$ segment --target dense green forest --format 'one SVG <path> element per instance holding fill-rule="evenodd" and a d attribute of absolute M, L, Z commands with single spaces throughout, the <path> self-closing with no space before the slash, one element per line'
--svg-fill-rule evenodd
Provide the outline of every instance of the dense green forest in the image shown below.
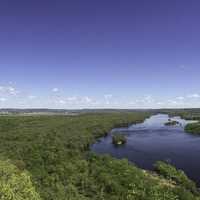
<path fill-rule="evenodd" d="M 89 151 L 90 145 L 100 137 L 106 135 L 113 127 L 126 126 L 132 123 L 139 123 L 152 114 L 149 112 L 114 112 L 112 113 L 98 113 L 82 114 L 75 116 L 1 116 L 0 118 L 0 200 L 64 200 L 194 200 L 199 199 L 199 192 L 195 184 L 182 172 L 167 164 L 160 162 L 155 165 L 155 172 L 150 172 L 140 169 L 133 164 L 129 163 L 126 159 L 120 160 L 107 156 L 99 156 Z"/>

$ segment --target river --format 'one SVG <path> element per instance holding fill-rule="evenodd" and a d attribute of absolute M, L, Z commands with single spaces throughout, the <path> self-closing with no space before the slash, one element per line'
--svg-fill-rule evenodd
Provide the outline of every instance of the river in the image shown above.
<path fill-rule="evenodd" d="M 119 128 L 113 129 L 109 135 L 100 139 L 99 141 L 91 146 L 91 150 L 99 154 L 109 154 L 117 158 L 126 158 L 130 161 L 134 163 L 138 166 L 144 169 L 153 170 L 153 165 L 156 161 L 161 160 L 166 161 L 174 165 L 179 169 L 181 169 L 192 179 L 200 186 L 200 136 L 197 136 L 189 134 L 184 131 L 184 127 L 187 123 L 191 123 L 193 121 L 187 121 L 178 117 L 174 117 L 170 119 L 174 120 L 173 119 L 180 122 L 180 124 L 175 126 L 166 126 L 163 124 L 169 120 L 169 116 L 164 114 L 159 114 L 151 116 L 142 123 L 138 124 L 125 128 Z M 127 139 L 127 143 L 125 145 L 116 147 L 112 143 L 112 134 L 117 134 L 119 132 L 126 135 Z"/>

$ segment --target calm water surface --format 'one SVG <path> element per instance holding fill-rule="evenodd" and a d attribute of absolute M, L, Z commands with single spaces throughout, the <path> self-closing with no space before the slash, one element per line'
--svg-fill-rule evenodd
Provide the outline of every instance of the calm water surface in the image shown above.
<path fill-rule="evenodd" d="M 187 123 L 191 123 L 193 121 L 188 121 L 181 119 L 178 117 L 171 118 L 180 122 L 181 125 L 173 126 L 165 126 L 164 123 L 168 121 L 169 117 L 168 115 L 159 114 L 150 117 L 144 121 L 144 123 L 133 125 L 127 128 L 119 128 L 111 130 L 111 134 L 106 137 L 100 139 L 100 141 L 92 145 L 91 149 L 95 152 L 101 154 L 109 154 L 117 158 L 126 158 L 130 161 L 135 163 L 139 167 L 152 170 L 155 162 L 159 160 L 164 160 L 169 162 L 174 165 L 179 169 L 183 169 L 188 176 L 195 181 L 200 185 L 200 136 L 195 136 L 184 132 L 184 127 Z M 127 138 L 127 143 L 123 146 L 117 147 L 112 144 L 112 134 L 120 133 L 118 132 L 125 134 Z"/>

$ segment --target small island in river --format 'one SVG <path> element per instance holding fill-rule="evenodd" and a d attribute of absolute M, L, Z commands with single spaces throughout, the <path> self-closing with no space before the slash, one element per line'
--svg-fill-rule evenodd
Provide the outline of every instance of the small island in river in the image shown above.
<path fill-rule="evenodd" d="M 112 136 L 112 143 L 115 145 L 122 145 L 126 143 L 127 141 L 126 137 L 122 134 L 116 134 Z"/>
<path fill-rule="evenodd" d="M 181 124 L 177 121 L 169 119 L 168 122 L 165 123 L 165 126 L 174 126 L 179 125 Z"/>

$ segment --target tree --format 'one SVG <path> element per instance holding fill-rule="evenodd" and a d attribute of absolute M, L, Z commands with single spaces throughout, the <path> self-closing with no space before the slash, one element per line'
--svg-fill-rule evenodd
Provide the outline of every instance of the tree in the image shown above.
<path fill-rule="evenodd" d="M 41 200 L 40 196 L 39 195 L 36 191 L 32 184 L 31 179 L 28 172 L 24 171 L 20 171 L 16 166 L 10 163 L 10 161 L 4 161 L 0 160 L 0 200 Z"/>

